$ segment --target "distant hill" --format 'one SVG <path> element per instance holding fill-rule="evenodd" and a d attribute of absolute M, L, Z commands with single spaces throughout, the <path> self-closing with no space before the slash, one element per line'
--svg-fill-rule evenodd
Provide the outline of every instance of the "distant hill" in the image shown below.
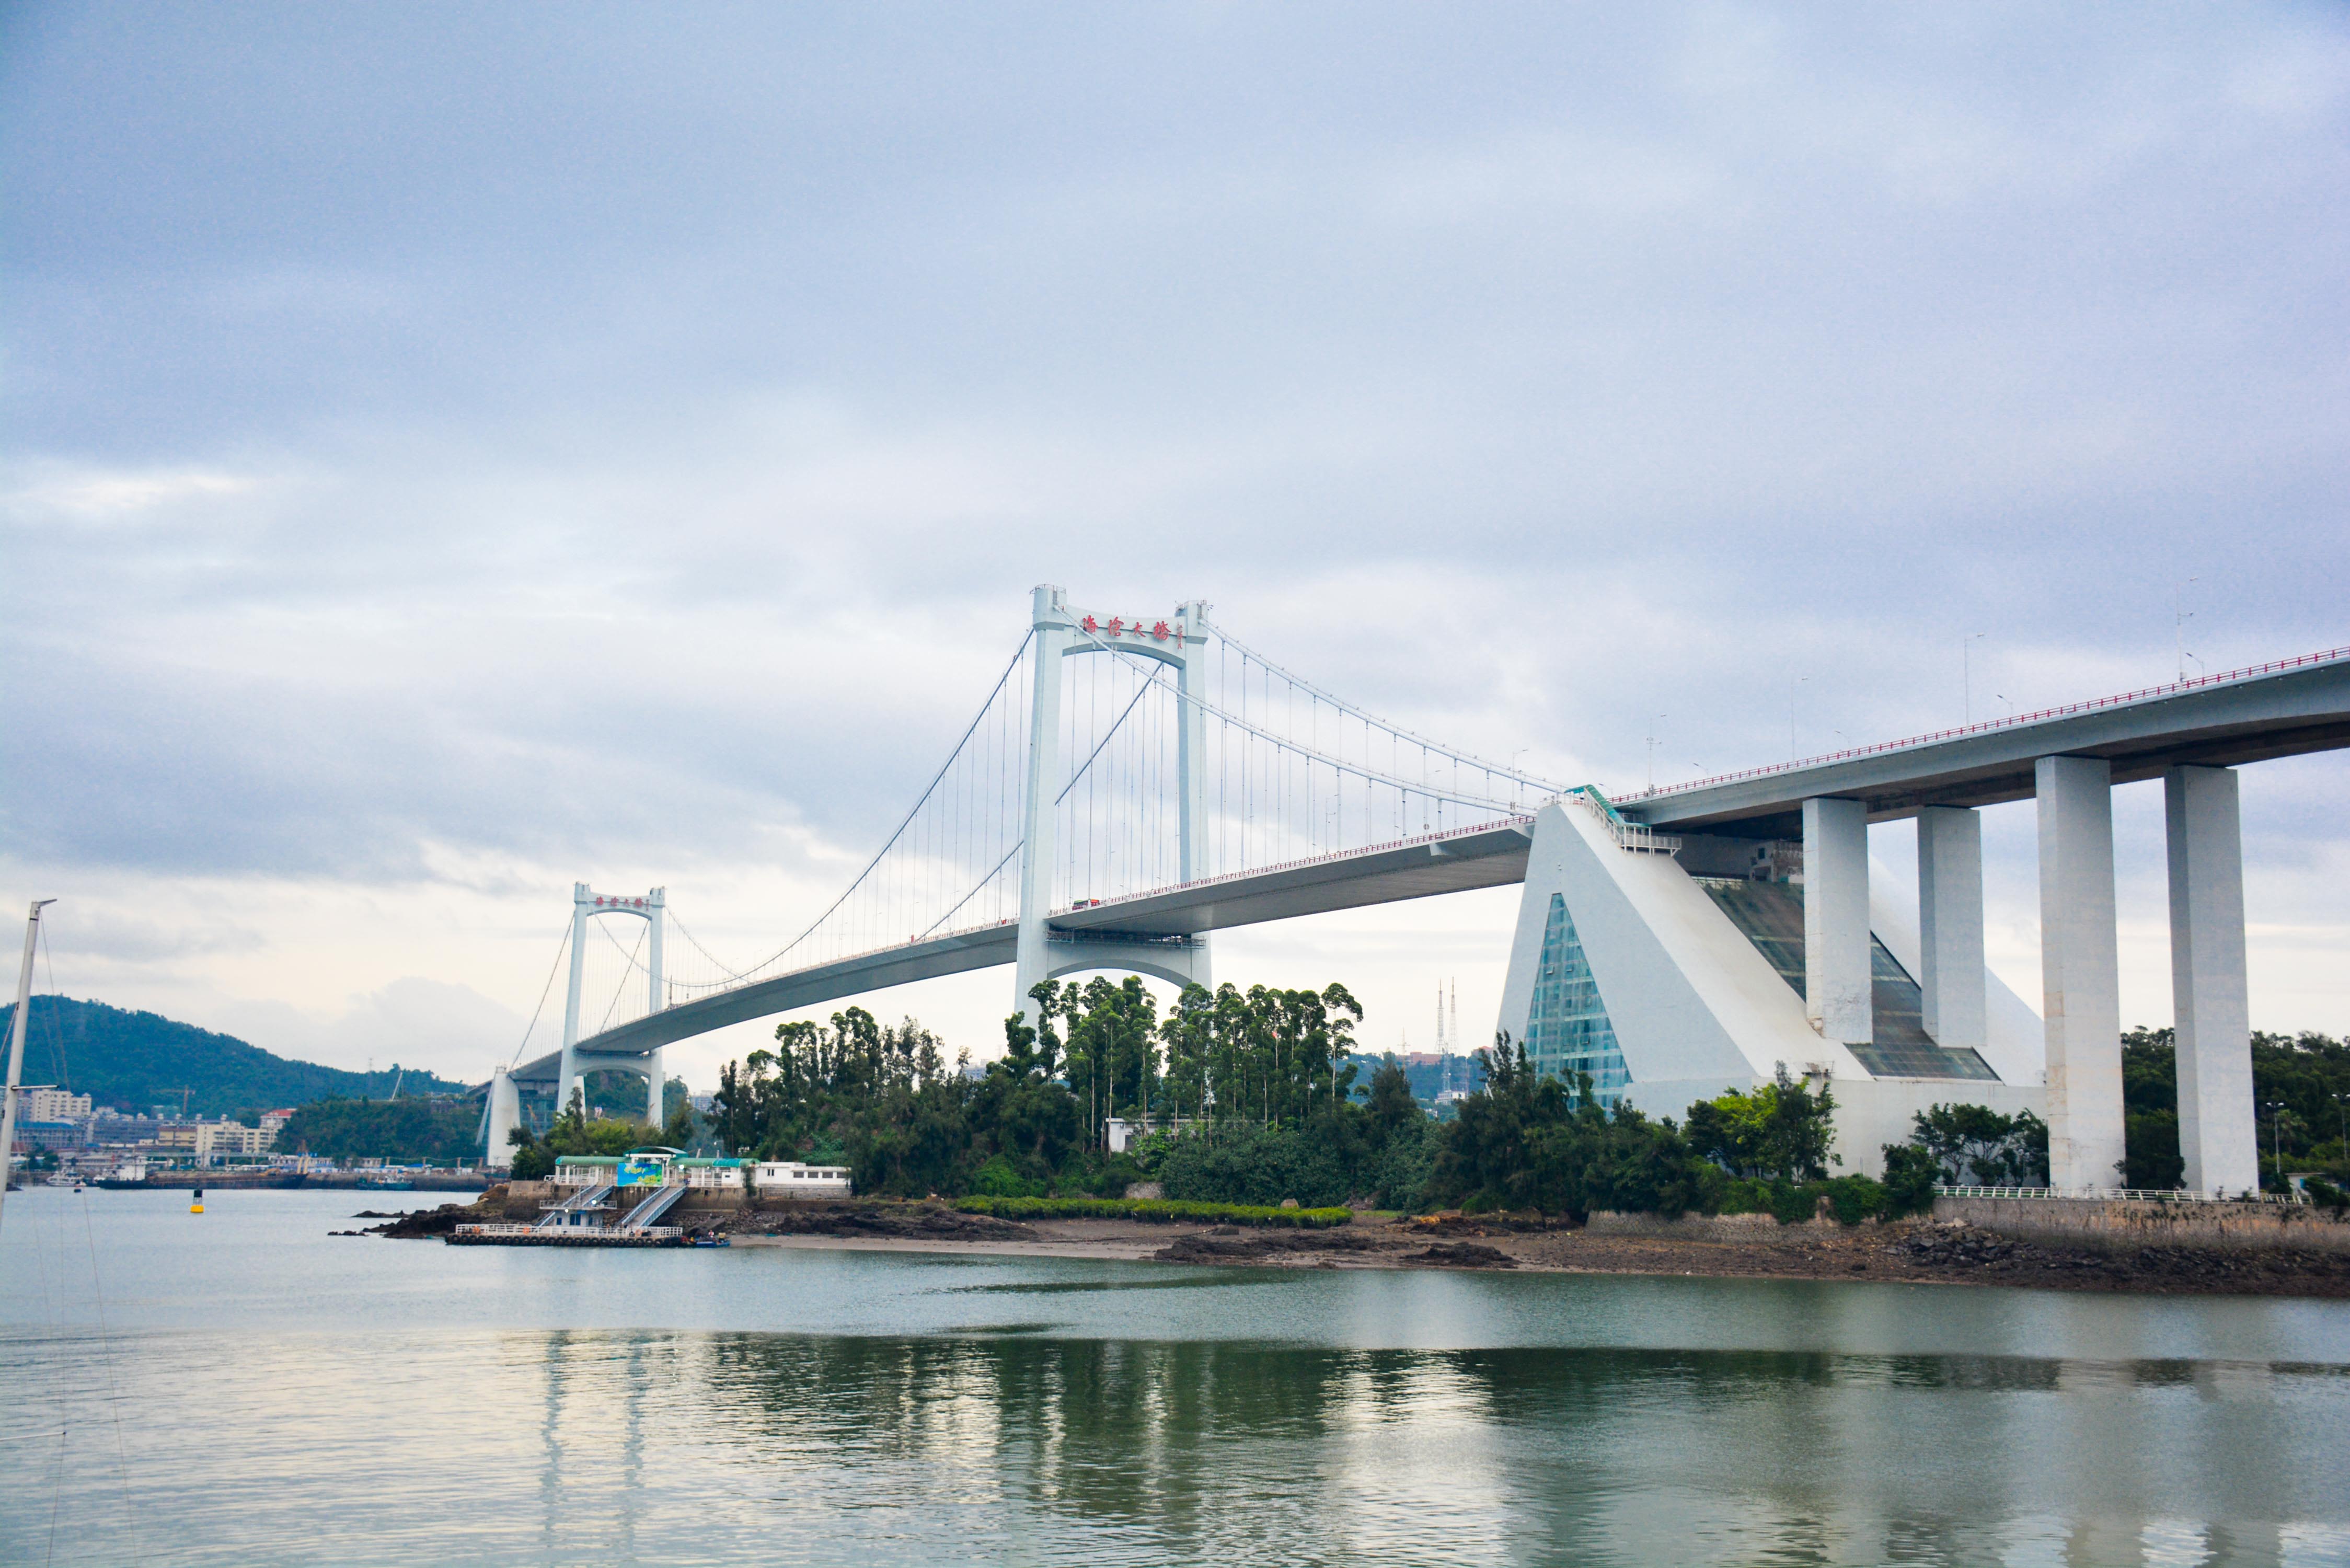
<path fill-rule="evenodd" d="M 104 1107 L 143 1114 L 161 1105 L 179 1109 L 185 1086 L 188 1111 L 209 1116 L 299 1106 L 328 1096 L 382 1099 L 399 1080 L 401 1097 L 461 1092 L 470 1086 L 394 1065 L 371 1074 L 356 1073 L 278 1056 L 246 1042 L 144 1012 L 130 1012 L 92 1001 L 36 995 L 30 1006 L 23 1071 L 26 1083 L 62 1083 Z M 0 1004 L 0 1051 L 15 1011 Z"/>

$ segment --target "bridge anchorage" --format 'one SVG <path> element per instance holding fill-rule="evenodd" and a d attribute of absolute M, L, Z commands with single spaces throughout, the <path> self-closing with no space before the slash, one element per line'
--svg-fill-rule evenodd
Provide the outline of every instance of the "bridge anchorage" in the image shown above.
<path fill-rule="evenodd" d="M 1540 1072 L 1591 1075 L 1598 1096 L 1660 1115 L 1791 1069 L 1835 1078 L 1844 1168 L 1873 1172 L 1919 1109 L 1949 1101 L 2035 1112 L 2050 1124 L 2052 1181 L 2077 1191 L 2113 1186 L 2123 1153 L 2112 784 L 2165 780 L 2185 1181 L 2190 1190 L 2241 1192 L 2256 1182 L 2237 772 L 2245 763 L 2350 746 L 2350 649 L 1611 800 L 1470 756 L 1377 717 L 1284 670 L 1214 622 L 1202 601 L 1138 618 L 1080 607 L 1049 585 L 1034 590 L 1028 630 L 947 757 L 869 861 L 811 923 L 755 964 L 732 968 L 695 938 L 661 892 L 615 899 L 576 888 L 562 1048 L 498 1074 L 487 1087 L 484 1133 L 492 1162 L 505 1158 L 505 1128 L 550 1118 L 587 1072 L 640 1073 L 659 1119 L 663 1044 L 738 1023 L 973 969 L 1010 966 L 1015 1008 L 1040 980 L 1107 969 L 1207 985 L 1215 929 L 1479 888 L 1523 885 L 1497 1025 L 1522 1042 Z M 2043 973 L 2038 1012 L 1985 964 L 1979 806 L 2032 797 L 2039 802 Z M 1917 819 L 1920 902 L 1895 909 L 1871 880 L 1868 824 Z M 623 949 L 598 916 L 644 919 L 637 949 Z M 664 924 L 684 940 L 664 970 Z M 592 1029 L 581 1008 L 608 996 Z"/>

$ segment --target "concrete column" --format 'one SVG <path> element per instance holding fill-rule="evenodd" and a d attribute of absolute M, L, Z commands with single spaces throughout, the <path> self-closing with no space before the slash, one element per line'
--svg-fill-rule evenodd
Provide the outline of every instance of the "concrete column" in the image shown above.
<path fill-rule="evenodd" d="M 1180 824 L 1179 879 L 1187 882 L 1207 875 L 1204 711 L 1200 705 L 1201 651 L 1205 649 L 1207 604 L 1194 600 L 1178 607 L 1178 616 L 1187 633 L 1183 659 L 1177 670 Z"/>
<path fill-rule="evenodd" d="M 2165 774 L 2170 929 L 2175 1013 L 2179 1138 L 2187 1189 L 2202 1191 L 2257 1189 L 2259 1156 L 2249 1044 L 2249 1018 L 2238 778 L 2227 768 L 2174 767 Z"/>
<path fill-rule="evenodd" d="M 2117 956 L 2109 763 L 2100 759 L 2051 755 L 2036 762 L 2043 991 L 2052 1185 L 2059 1188 L 2118 1187 L 2125 1151 L 2119 1030 Z"/>
<path fill-rule="evenodd" d="M 646 914 L 649 924 L 648 1002 L 647 1017 L 660 1013 L 666 1004 L 663 991 L 663 950 L 665 888 L 653 888 L 648 898 Z M 657 1129 L 662 1125 L 665 1075 L 660 1046 L 654 1046 L 647 1055 L 650 1081 L 648 1122 Z"/>
<path fill-rule="evenodd" d="M 1987 1043 L 1987 1002 L 1984 939 L 1981 821 L 1973 809 L 1929 805 L 1917 818 L 1919 895 L 1920 959 L 1924 1031 L 1941 1045 L 1952 1049 L 1981 1049 Z"/>
<path fill-rule="evenodd" d="M 513 1149 L 508 1138 L 513 1129 L 521 1125 L 518 1088 L 509 1071 L 500 1068 L 491 1079 L 486 1118 L 484 1168 L 507 1168 L 512 1165 Z"/>
<path fill-rule="evenodd" d="M 560 1116 L 567 1106 L 577 1078 L 576 1048 L 579 1036 L 586 942 L 590 896 L 588 884 L 575 883 L 575 909 L 570 947 L 570 963 L 555 1116 Z"/>
<path fill-rule="evenodd" d="M 1861 801 L 1814 797 L 1802 803 L 1804 846 L 1805 1000 L 1808 1020 L 1828 1040 L 1847 1044 L 1873 1040 L 1873 996 L 1866 806 Z"/>
<path fill-rule="evenodd" d="M 1058 588 L 1041 585 L 1034 590 L 1032 604 L 1032 722 L 1026 784 L 1026 805 L 1020 911 L 1015 953 L 1015 1007 L 1034 1025 L 1038 1012 L 1029 992 L 1050 975 L 1048 919 L 1056 867 L 1056 794 L 1061 784 L 1060 722 L 1063 659 L 1071 639 Z"/>

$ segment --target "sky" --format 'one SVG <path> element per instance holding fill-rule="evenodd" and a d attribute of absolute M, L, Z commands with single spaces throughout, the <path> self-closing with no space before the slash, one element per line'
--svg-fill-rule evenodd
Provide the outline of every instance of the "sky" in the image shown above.
<path fill-rule="evenodd" d="M 577 882 L 668 898 L 713 950 L 747 961 L 814 917 L 910 804 L 1024 632 L 1030 587 L 1154 611 L 1195 597 L 1269 657 L 1406 726 L 1565 782 L 1662 783 L 2349 643 L 2350 15 L 2338 7 L 1403 5 L 0 5 L 0 893 L 54 898 L 47 988 L 156 1011 L 337 1066 L 400 1062 L 468 1079 L 556 1041 L 538 1003 Z M 1219 979 L 1354 988 L 1370 1044 L 1430 1044 L 1435 987 L 1453 980 L 1469 1038 L 1492 1028 L 1517 895 L 1503 888 L 1219 935 Z M 2338 754 L 2247 769 L 2243 802 L 2255 1026 L 2350 1031 L 2350 836 Z M 2169 1020 L 2159 784 L 2116 794 L 2125 1020 Z M 2033 806 L 1985 814 L 1991 962 L 2027 1001 L 2039 997 Z M 994 971 L 863 998 L 992 1055 L 1011 986 Z M 765 1032 L 749 1024 L 670 1048 L 696 1089 Z M 1915 877 L 1907 824 L 1871 832 L 1888 882 Z"/>

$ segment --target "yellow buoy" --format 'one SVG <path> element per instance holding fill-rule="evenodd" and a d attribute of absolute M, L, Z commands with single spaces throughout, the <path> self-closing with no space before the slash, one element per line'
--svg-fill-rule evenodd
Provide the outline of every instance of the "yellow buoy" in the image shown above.
<path fill-rule="evenodd" d="M 203 1189 L 199 1187 L 193 1189 L 192 1205 L 190 1212 L 196 1215 L 203 1214 Z"/>

